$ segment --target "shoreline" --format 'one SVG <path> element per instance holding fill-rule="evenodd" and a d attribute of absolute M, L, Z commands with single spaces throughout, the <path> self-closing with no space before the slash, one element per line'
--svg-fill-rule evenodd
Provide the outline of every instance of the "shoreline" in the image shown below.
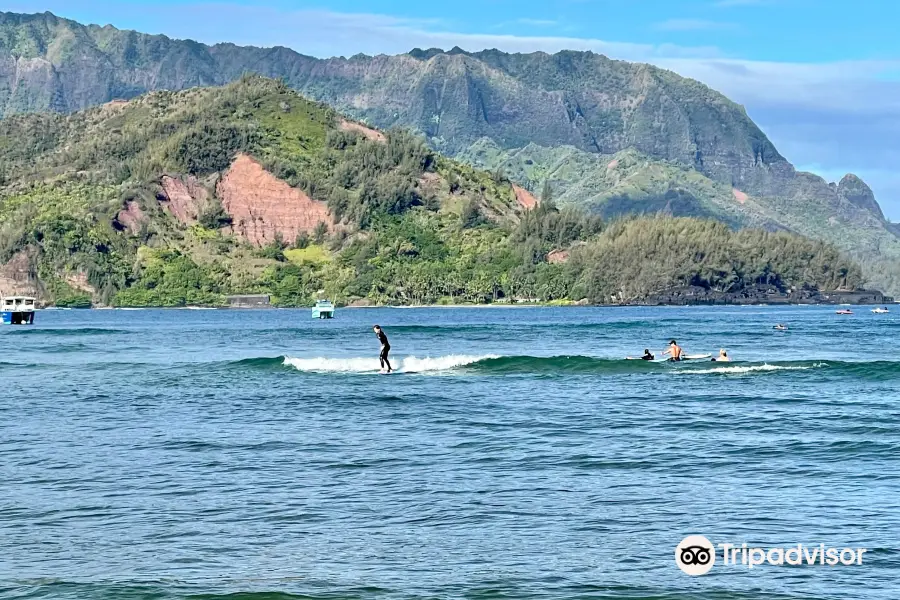
<path fill-rule="evenodd" d="M 474 304 L 431 304 L 409 305 L 371 305 L 367 306 L 353 305 L 336 305 L 336 309 L 347 310 L 378 309 L 475 309 L 552 308 L 623 308 L 684 307 L 764 307 L 787 306 L 795 307 L 802 306 L 841 306 L 862 307 L 899 305 L 900 301 L 895 300 L 891 302 L 846 303 L 826 302 L 813 302 L 733 303 L 640 303 L 606 304 L 552 303 L 528 303 L 514 304 L 496 303 Z M 152 310 L 194 310 L 198 311 L 211 310 L 255 311 L 260 310 L 310 310 L 312 307 L 302 306 L 289 307 L 272 305 L 264 306 L 160 306 L 126 307 L 95 306 L 81 308 L 67 307 L 50 306 L 36 309 L 38 311 L 65 311 L 108 310 L 129 311 Z"/>

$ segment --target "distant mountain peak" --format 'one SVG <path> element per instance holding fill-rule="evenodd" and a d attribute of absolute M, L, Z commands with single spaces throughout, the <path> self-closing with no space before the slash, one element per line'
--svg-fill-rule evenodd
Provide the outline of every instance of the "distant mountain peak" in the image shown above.
<path fill-rule="evenodd" d="M 443 49 L 433 47 L 428 49 L 414 48 L 407 53 L 409 55 L 419 60 L 425 61 L 429 60 L 435 56 L 445 53 Z"/>
<path fill-rule="evenodd" d="M 866 209 L 876 215 L 880 220 L 885 221 L 885 218 L 880 206 L 876 200 L 873 192 L 869 186 L 860 178 L 856 175 L 851 173 L 844 176 L 838 184 L 837 188 L 837 192 L 840 197 L 854 205 L 860 208 Z"/>

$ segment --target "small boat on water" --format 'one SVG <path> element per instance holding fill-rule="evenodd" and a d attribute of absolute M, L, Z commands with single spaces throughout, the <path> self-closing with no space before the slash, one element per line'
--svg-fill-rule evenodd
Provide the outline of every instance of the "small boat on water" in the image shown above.
<path fill-rule="evenodd" d="M 848 309 L 841 309 L 836 311 L 836 314 L 841 315 L 851 315 L 853 314 L 852 310 Z"/>
<path fill-rule="evenodd" d="M 34 323 L 35 297 L 17 296 L 11 296 L 0 299 L 0 324 L 13 325 L 29 325 Z"/>
<path fill-rule="evenodd" d="M 877 307 L 873 309 L 872 308 L 871 312 L 877 314 L 886 314 L 890 312 L 886 307 Z"/>
<path fill-rule="evenodd" d="M 329 319 L 333 318 L 335 309 L 334 305 L 329 300 L 318 300 L 312 310 L 312 318 L 317 319 Z"/>

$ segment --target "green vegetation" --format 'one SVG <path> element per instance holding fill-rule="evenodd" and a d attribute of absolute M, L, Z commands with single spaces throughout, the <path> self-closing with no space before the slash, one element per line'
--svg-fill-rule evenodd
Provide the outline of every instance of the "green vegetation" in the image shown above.
<path fill-rule="evenodd" d="M 689 218 L 645 217 L 613 223 L 597 240 L 577 249 L 573 254 L 570 266 L 582 294 L 596 302 L 630 302 L 673 287 L 694 286 L 724 292 L 738 292 L 753 285 L 765 285 L 783 292 L 792 288 L 814 287 L 822 290 L 854 289 L 863 282 L 860 269 L 829 245 L 784 232 L 773 233 L 750 229 L 734 231 L 719 222 Z"/>
<path fill-rule="evenodd" d="M 321 245 L 313 244 L 286 250 L 283 253 L 287 261 L 299 266 L 308 265 L 322 265 L 326 263 L 330 260 L 330 256 L 326 248 Z"/>
<path fill-rule="evenodd" d="M 695 285 L 729 292 L 760 282 L 783 290 L 793 286 L 852 287 L 860 282 L 859 271 L 828 246 L 786 233 L 733 232 L 721 224 L 693 219 L 644 218 L 605 225 L 599 216 L 569 205 L 557 209 L 550 180 L 543 181 L 540 205 L 524 211 L 502 165 L 484 172 L 440 156 L 410 133 L 390 130 L 382 141 L 342 127 L 342 118 L 330 108 L 298 96 L 282 82 L 249 76 L 225 87 L 152 93 L 125 104 L 99 107 L 65 117 L 50 115 L 17 116 L 0 121 L 0 140 L 18 140 L 0 145 L 3 180 L 0 186 L 0 263 L 25 255 L 38 274 L 43 297 L 60 305 L 82 306 L 90 302 L 128 306 L 175 306 L 222 303 L 227 294 L 268 293 L 277 306 L 306 306 L 323 294 L 339 303 L 363 299 L 375 303 L 477 303 L 526 299 L 562 303 L 572 300 L 632 301 L 673 286 Z M 216 196 L 217 183 L 239 153 L 250 155 L 274 175 L 326 204 L 335 221 L 331 227 L 322 222 L 287 241 L 276 228 L 275 240 L 258 248 L 231 232 L 238 225 Z M 201 188 L 195 219 L 174 213 L 160 183 L 165 175 Z"/>
<path fill-rule="evenodd" d="M 221 287 L 213 273 L 200 267 L 188 257 L 175 250 L 161 250 L 144 253 L 144 259 L 140 265 L 140 272 L 131 286 L 118 292 L 114 303 L 123 306 L 166 306 L 205 305 L 221 303 Z"/>
<path fill-rule="evenodd" d="M 555 200 L 560 206 L 579 206 L 608 220 L 632 215 L 661 213 L 676 216 L 712 218 L 732 226 L 792 231 L 811 238 L 829 242 L 862 266 L 866 284 L 894 293 L 900 293 L 900 231 L 885 221 L 870 189 L 857 178 L 849 176 L 834 189 L 814 175 L 800 174 L 777 185 L 779 195 L 747 195 L 739 200 L 731 185 L 716 182 L 691 166 L 653 159 L 633 150 L 607 155 L 592 154 L 572 147 L 547 148 L 534 145 L 512 150 L 503 150 L 492 141 L 483 138 L 458 157 L 486 169 L 501 169 L 533 192 L 551 183 Z M 849 201 L 851 191 L 863 200 Z"/>
<path fill-rule="evenodd" d="M 489 194 L 485 201 L 454 195 L 458 182 L 498 185 L 508 178 L 536 193 L 549 181 L 558 205 L 576 204 L 609 220 L 625 215 L 658 213 L 716 219 L 732 226 L 784 229 L 831 243 L 861 263 L 867 283 L 900 294 L 900 230 L 886 221 L 868 187 L 857 179 L 834 186 L 820 178 L 795 171 L 740 106 L 701 83 L 652 66 L 618 61 L 590 52 L 507 54 L 494 50 L 479 52 L 416 50 L 402 56 L 317 59 L 283 49 L 273 52 L 233 46 L 218 47 L 102 27 L 89 27 L 48 14 L 0 13 L 0 55 L 49 61 L 57 70 L 33 70 L 23 79 L 15 60 L 0 62 L 0 79 L 19 82 L 14 86 L 0 86 L 0 114 L 52 110 L 67 113 L 157 89 L 179 90 L 203 81 L 224 85 L 251 71 L 284 75 L 286 84 L 353 117 L 382 128 L 403 127 L 423 135 L 430 147 L 490 172 L 464 171 L 456 164 L 449 179 L 439 164 L 424 169 L 439 174 L 453 189 L 443 191 L 442 207 L 460 213 L 466 226 L 483 225 L 490 217 L 479 213 L 479 202 L 502 212 L 503 197 Z M 368 227 L 382 208 L 402 211 L 428 201 L 410 175 L 415 155 L 378 151 L 333 127 L 333 113 L 314 102 L 299 102 L 285 93 L 239 105 L 214 100 L 202 110 L 181 98 L 176 108 L 171 92 L 109 121 L 93 145 L 72 136 L 72 124 L 51 115 L 1 127 L 6 132 L 29 128 L 24 146 L 16 137 L 0 135 L 0 154 L 15 161 L 75 143 L 83 161 L 56 164 L 57 171 L 88 170 L 105 162 L 117 183 L 128 181 L 142 188 L 164 171 L 205 176 L 222 171 L 236 151 L 248 151 L 279 176 L 323 199 L 357 226 Z M 0 186 L 26 176 L 19 165 L 0 162 Z M 214 206 L 202 214 L 201 224 L 211 232 L 228 223 Z M 318 160 L 324 150 L 345 167 Z M 373 171 L 360 157 L 373 155 Z M 397 139 L 392 147 L 415 148 Z"/>
<path fill-rule="evenodd" d="M 331 109 L 298 96 L 281 83 L 253 76 L 226 87 L 150 94 L 124 105 L 100 107 L 67 117 L 51 115 L 15 116 L 0 122 L 0 139 L 22 142 L 0 146 L 4 177 L 0 193 L 0 263 L 26 252 L 39 275 L 44 296 L 59 303 L 82 305 L 89 301 L 128 306 L 170 306 L 219 303 L 230 293 L 268 292 L 281 305 L 306 305 L 323 289 L 337 298 L 368 297 L 382 301 L 413 300 L 385 274 L 397 266 L 379 245 L 390 243 L 403 260 L 438 260 L 452 252 L 463 255 L 462 241 L 489 236 L 492 242 L 503 238 L 497 223 L 515 220 L 511 184 L 439 157 L 418 139 L 401 131 L 388 133 L 385 143 L 339 129 L 340 117 Z M 218 178 L 240 151 L 256 158 L 272 173 L 324 201 L 341 224 L 332 235 L 324 222 L 288 243 L 280 239 L 255 250 L 222 229 L 234 224 L 217 197 L 206 201 L 194 223 L 182 223 L 159 203 L 162 174 Z M 376 248 L 379 265 L 363 265 L 359 252 Z M 67 282 L 83 276 L 87 289 L 75 289 Z M 422 228 L 433 224 L 441 227 L 441 234 Z M 411 226 L 419 232 L 404 239 Z M 360 262 L 359 272 L 346 265 Z"/>

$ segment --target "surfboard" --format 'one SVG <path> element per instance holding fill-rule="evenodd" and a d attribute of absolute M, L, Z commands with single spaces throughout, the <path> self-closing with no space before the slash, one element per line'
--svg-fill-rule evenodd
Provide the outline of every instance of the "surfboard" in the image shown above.
<path fill-rule="evenodd" d="M 696 354 L 692 355 L 682 355 L 681 361 L 674 361 L 669 357 L 656 358 L 653 362 L 682 362 L 692 360 L 696 360 L 709 359 L 713 356 L 710 354 Z"/>

